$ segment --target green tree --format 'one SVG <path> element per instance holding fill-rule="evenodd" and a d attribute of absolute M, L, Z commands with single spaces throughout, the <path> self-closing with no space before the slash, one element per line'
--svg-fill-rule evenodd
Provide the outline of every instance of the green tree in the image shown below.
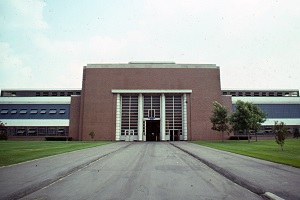
<path fill-rule="evenodd" d="M 287 134 L 288 133 L 287 126 L 282 122 L 278 123 L 278 121 L 275 121 L 275 123 L 273 131 L 275 135 L 275 139 L 277 144 L 281 146 L 281 150 L 283 151 L 284 142 Z"/>
<path fill-rule="evenodd" d="M 94 141 L 95 134 L 94 131 L 91 131 L 89 134 L 92 140 Z"/>
<path fill-rule="evenodd" d="M 224 142 L 224 132 L 227 132 L 228 135 L 230 131 L 229 118 L 228 114 L 228 110 L 227 108 L 216 101 L 214 101 L 213 104 L 214 107 L 213 114 L 210 118 L 210 120 L 212 124 L 213 125 L 211 129 L 222 133 L 222 142 Z"/>
<path fill-rule="evenodd" d="M 232 126 L 233 130 L 237 131 L 241 130 L 245 131 L 248 137 L 248 143 L 250 143 L 250 138 L 249 131 L 252 130 L 256 132 L 260 129 L 261 125 L 266 119 L 266 113 L 259 108 L 258 106 L 253 104 L 253 103 L 241 101 L 242 100 L 238 100 L 236 103 L 236 110 L 230 117 L 230 123 Z"/>
<path fill-rule="evenodd" d="M 297 138 L 297 140 L 300 135 L 299 128 L 295 128 L 294 131 L 294 138 Z"/>
<path fill-rule="evenodd" d="M 7 140 L 8 139 L 5 128 L 5 124 L 1 121 L 0 122 L 0 140 Z"/>

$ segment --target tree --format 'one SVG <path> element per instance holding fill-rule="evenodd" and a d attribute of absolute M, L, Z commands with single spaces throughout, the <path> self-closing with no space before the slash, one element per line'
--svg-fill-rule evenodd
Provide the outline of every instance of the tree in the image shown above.
<path fill-rule="evenodd" d="M 260 129 L 261 125 L 266 119 L 266 113 L 260 109 L 257 105 L 255 105 L 252 103 L 248 102 L 244 102 L 240 100 L 239 99 L 236 103 L 236 110 L 230 117 L 230 123 L 232 126 L 233 130 L 237 131 L 241 130 L 245 131 L 248 136 L 248 143 L 250 143 L 250 138 L 249 131 L 252 130 L 256 132 Z"/>
<path fill-rule="evenodd" d="M 94 131 L 91 131 L 89 134 L 92 140 L 94 141 L 95 134 Z"/>
<path fill-rule="evenodd" d="M 288 132 L 286 125 L 282 122 L 278 123 L 278 121 L 275 121 L 274 129 L 273 131 L 275 135 L 275 139 L 277 144 L 281 146 L 281 150 L 283 151 L 284 141 L 286 136 Z"/>
<path fill-rule="evenodd" d="M 300 135 L 299 129 L 297 128 L 295 128 L 294 131 L 294 138 L 297 138 L 297 140 Z"/>
<path fill-rule="evenodd" d="M 213 125 L 211 129 L 217 131 L 222 132 L 222 142 L 224 142 L 224 132 L 227 132 L 228 135 L 230 131 L 229 121 L 228 110 L 227 108 L 216 101 L 214 101 L 213 104 L 214 107 L 213 114 L 210 118 L 210 120 Z"/>
<path fill-rule="evenodd" d="M 5 129 L 5 125 L 1 120 L 0 123 L 0 140 L 7 140 L 8 139 Z"/>

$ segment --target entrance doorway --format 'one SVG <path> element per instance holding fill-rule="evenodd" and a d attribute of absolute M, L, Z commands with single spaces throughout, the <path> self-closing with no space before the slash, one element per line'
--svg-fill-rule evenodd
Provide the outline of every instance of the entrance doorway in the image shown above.
<path fill-rule="evenodd" d="M 158 120 L 147 120 L 146 123 L 146 141 L 160 141 L 160 121 Z"/>
<path fill-rule="evenodd" d="M 180 139 L 180 131 L 178 130 L 170 130 L 170 141 L 179 141 Z"/>

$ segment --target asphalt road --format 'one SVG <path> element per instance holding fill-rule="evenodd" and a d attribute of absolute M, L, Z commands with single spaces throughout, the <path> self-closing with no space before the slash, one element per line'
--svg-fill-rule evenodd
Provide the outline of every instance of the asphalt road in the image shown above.
<path fill-rule="evenodd" d="M 142 142 L 144 143 L 127 143 L 123 147 L 121 142 L 111 153 L 88 162 L 89 164 L 76 168 L 69 173 L 65 173 L 61 178 L 52 179 L 54 181 L 29 193 L 21 199 L 122 199 L 186 199 L 262 199 L 261 197 L 229 180 L 198 160 L 168 143 Z M 100 147 L 92 152 L 101 154 L 101 148 Z M 85 159 L 90 155 L 84 153 Z M 24 168 L 22 173 L 26 173 L 26 168 Z M 79 155 L 77 160 L 82 159 Z M 58 161 L 63 164 L 63 160 Z M 52 165 L 57 165 L 53 161 Z"/>

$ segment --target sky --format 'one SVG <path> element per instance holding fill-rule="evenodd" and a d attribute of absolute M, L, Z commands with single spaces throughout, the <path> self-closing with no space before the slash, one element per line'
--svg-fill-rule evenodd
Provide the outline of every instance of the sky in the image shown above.
<path fill-rule="evenodd" d="M 252 89 L 300 89 L 300 0 L 156 0 L 10 0 L 0 0 L 0 89 L 15 88 L 81 88 L 82 80 L 82 69 L 86 64 L 117 63 L 127 63 L 131 61 L 173 61 L 177 63 L 198 64 L 215 64 L 220 67 L 222 88 Z"/>

